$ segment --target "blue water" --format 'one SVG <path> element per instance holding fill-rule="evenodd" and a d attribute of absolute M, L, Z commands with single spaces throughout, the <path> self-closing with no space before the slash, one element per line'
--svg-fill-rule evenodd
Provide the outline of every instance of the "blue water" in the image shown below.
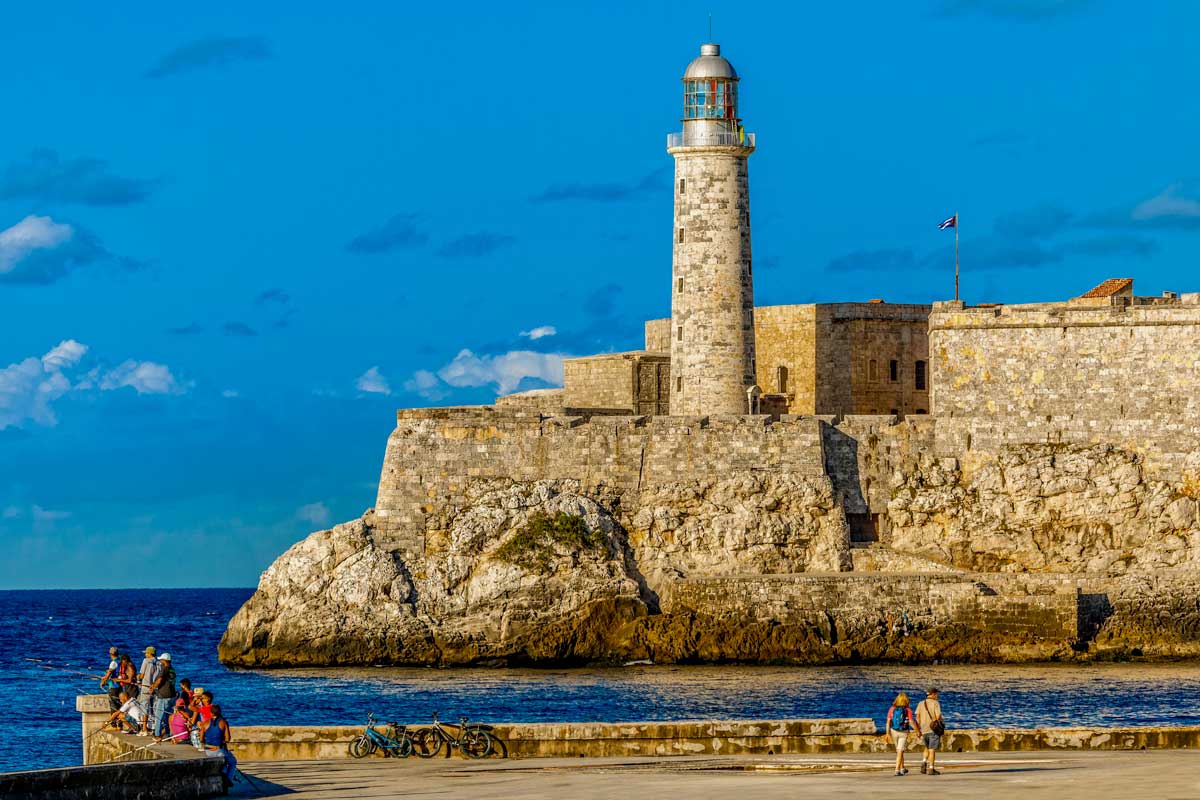
<path fill-rule="evenodd" d="M 172 654 L 179 675 L 211 691 L 233 724 L 359 724 L 370 710 L 385 719 L 422 723 L 436 710 L 446 719 L 463 715 L 490 722 L 733 718 L 870 717 L 879 721 L 897 690 L 916 692 L 931 682 L 940 686 L 947 725 L 953 728 L 1088 725 L 1200 725 L 1200 663 L 1174 664 L 790 668 L 774 667 L 639 667 L 581 670 L 368 668 L 258 671 L 230 670 L 216 662 L 216 645 L 228 619 L 251 593 L 249 589 L 0 592 L 0 657 L 7 666 L 0 688 L 0 708 L 18 718 L 0 738 L 0 771 L 70 765 L 81 761 L 80 726 L 74 696 L 96 693 L 97 681 L 40 666 L 42 662 L 81 672 L 103 673 L 110 641 L 137 654 L 149 643 Z"/>

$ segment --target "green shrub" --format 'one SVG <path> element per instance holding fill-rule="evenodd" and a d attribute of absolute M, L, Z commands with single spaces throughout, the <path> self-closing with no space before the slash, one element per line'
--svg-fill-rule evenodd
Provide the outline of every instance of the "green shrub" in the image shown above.
<path fill-rule="evenodd" d="M 556 554 L 556 545 L 573 552 L 588 549 L 598 549 L 604 546 L 605 538 L 601 530 L 589 531 L 583 517 L 559 511 L 552 516 L 540 511 L 532 514 L 525 525 L 495 551 L 495 556 L 501 560 L 522 566 L 532 571 L 546 572 Z"/>

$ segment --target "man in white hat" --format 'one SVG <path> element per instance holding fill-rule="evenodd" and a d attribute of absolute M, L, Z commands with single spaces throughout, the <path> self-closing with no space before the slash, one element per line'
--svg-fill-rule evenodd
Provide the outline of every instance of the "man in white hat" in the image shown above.
<path fill-rule="evenodd" d="M 163 653 L 159 658 L 160 669 L 158 677 L 152 687 L 154 695 L 151 716 L 152 731 L 156 741 L 162 741 L 168 726 L 168 718 L 171 712 L 177 694 L 175 687 L 175 673 L 169 653 Z"/>

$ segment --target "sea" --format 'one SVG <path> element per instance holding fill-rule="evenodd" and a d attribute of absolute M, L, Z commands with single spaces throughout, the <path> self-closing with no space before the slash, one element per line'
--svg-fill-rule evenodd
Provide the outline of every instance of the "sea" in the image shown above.
<path fill-rule="evenodd" d="M 231 724 L 364 725 L 368 714 L 409 724 L 427 722 L 435 711 L 445 720 L 464 716 L 485 722 L 602 721 L 867 717 L 880 721 L 898 690 L 921 695 L 930 684 L 939 687 L 947 728 L 1063 726 L 1200 725 L 1200 663 L 813 667 L 632 665 L 625 667 L 555 669 L 362 667 L 358 668 L 248 670 L 227 668 L 217 661 L 217 644 L 225 626 L 252 589 L 217 589 L 0 591 L 0 657 L 7 666 L 0 688 L 0 710 L 9 720 L 0 741 L 0 772 L 75 765 L 81 762 L 81 729 L 75 696 L 97 693 L 111 643 L 138 657 L 148 644 L 171 654 L 179 677 L 211 691 Z"/>

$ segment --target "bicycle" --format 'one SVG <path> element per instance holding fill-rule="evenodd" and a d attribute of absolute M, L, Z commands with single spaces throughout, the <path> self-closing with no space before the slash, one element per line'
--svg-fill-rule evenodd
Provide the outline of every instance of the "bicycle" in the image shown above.
<path fill-rule="evenodd" d="M 461 717 L 458 725 L 444 725 L 439 721 L 437 712 L 433 713 L 432 728 L 419 728 L 411 733 L 412 753 L 422 758 L 432 758 L 440 753 L 443 745 L 447 746 L 447 757 L 451 756 L 449 751 L 456 746 L 465 756 L 477 759 L 486 757 L 493 752 L 493 738 L 484 725 L 478 724 L 469 724 L 466 717 Z M 457 728 L 457 733 L 453 736 L 446 728 Z"/>
<path fill-rule="evenodd" d="M 385 758 L 390 756 L 406 758 L 413 752 L 413 741 L 408 732 L 406 727 L 395 722 L 389 723 L 389 731 L 386 735 L 375 729 L 376 719 L 373 714 L 369 713 L 366 729 L 350 743 L 349 750 L 352 757 L 363 758 L 372 755 L 378 750 L 382 750 Z"/>

